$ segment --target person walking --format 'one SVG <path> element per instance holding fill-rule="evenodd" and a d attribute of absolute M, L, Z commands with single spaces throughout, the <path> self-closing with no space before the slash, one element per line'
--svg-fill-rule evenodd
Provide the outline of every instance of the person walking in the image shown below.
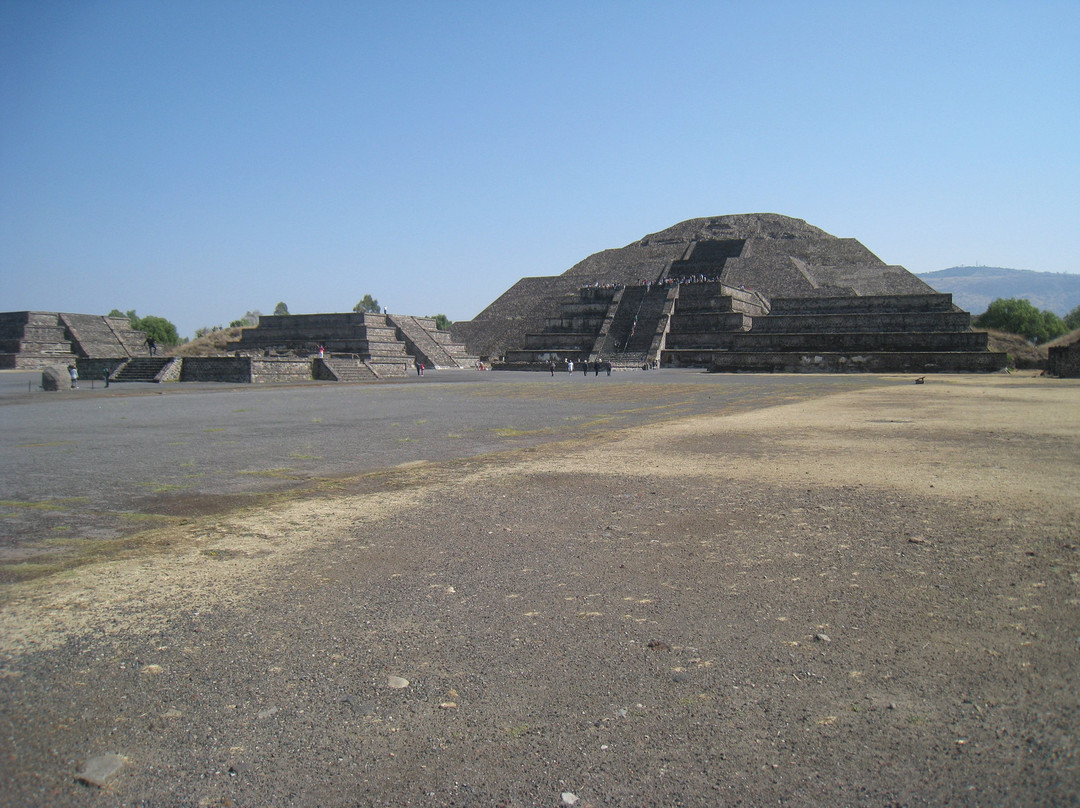
<path fill-rule="evenodd" d="M 72 364 L 68 366 L 68 368 L 71 384 L 71 389 L 78 389 L 78 372 L 76 366 Z"/>
<path fill-rule="evenodd" d="M 574 371 L 574 365 L 573 360 L 568 359 L 567 362 L 568 375 L 572 376 Z"/>

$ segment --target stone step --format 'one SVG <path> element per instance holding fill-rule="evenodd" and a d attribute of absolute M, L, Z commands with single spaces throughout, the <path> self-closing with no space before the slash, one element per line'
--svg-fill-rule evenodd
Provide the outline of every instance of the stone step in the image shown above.
<path fill-rule="evenodd" d="M 378 376 L 370 367 L 358 358 L 350 358 L 326 356 L 321 361 L 324 368 L 329 371 L 333 380 L 344 382 L 355 382 L 376 380 Z M 320 373 L 319 378 L 326 378 Z"/>
<path fill-rule="evenodd" d="M 115 370 L 110 381 L 119 383 L 128 382 L 157 382 L 163 371 L 175 360 L 171 357 L 137 357 L 129 360 Z"/>

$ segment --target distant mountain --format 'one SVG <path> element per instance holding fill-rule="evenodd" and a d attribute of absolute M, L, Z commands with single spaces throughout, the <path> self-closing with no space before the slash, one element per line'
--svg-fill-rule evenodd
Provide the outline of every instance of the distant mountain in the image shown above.
<path fill-rule="evenodd" d="M 952 293 L 954 304 L 976 316 L 986 311 L 990 303 L 999 298 L 1026 298 L 1039 309 L 1052 311 L 1062 317 L 1080 304 L 1080 274 L 1054 273 L 994 267 L 978 267 L 962 266 L 916 275 L 940 293 Z"/>

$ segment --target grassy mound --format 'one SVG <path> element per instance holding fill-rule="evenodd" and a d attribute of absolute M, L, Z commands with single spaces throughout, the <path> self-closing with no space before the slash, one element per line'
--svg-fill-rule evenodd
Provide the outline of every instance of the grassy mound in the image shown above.
<path fill-rule="evenodd" d="M 175 348 L 170 352 L 173 356 L 186 357 L 215 356 L 226 354 L 226 344 L 230 341 L 235 341 L 240 338 L 241 328 L 237 327 L 217 330 Z"/>

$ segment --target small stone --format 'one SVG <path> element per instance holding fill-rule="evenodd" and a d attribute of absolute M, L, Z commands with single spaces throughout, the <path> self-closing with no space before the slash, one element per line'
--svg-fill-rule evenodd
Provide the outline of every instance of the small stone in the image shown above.
<path fill-rule="evenodd" d="M 110 778 L 116 774 L 126 761 L 124 757 L 117 754 L 109 753 L 92 757 L 87 759 L 77 774 L 77 780 L 86 784 L 95 786 L 99 788 L 104 788 Z"/>
<path fill-rule="evenodd" d="M 447 701 L 439 704 L 439 709 L 455 709 L 458 707 L 457 703 L 451 701 Z"/>
<path fill-rule="evenodd" d="M 563 805 L 568 806 L 573 806 L 579 802 L 579 798 L 575 794 L 571 792 L 562 792 L 561 796 Z"/>
<path fill-rule="evenodd" d="M 818 641 L 828 643 L 832 641 L 830 636 L 826 634 L 822 633 L 818 633 L 814 638 Z"/>
<path fill-rule="evenodd" d="M 920 536 L 911 536 L 907 539 L 909 543 L 917 544 L 921 544 L 925 543 L 925 538 Z"/>
<path fill-rule="evenodd" d="M 142 673 L 149 675 L 157 675 L 162 673 L 163 669 L 160 665 L 154 664 L 149 664 L 144 666 L 141 670 Z"/>
<path fill-rule="evenodd" d="M 410 683 L 407 679 L 397 676 L 391 675 L 387 677 L 387 686 L 393 689 L 403 689 L 408 687 Z"/>
<path fill-rule="evenodd" d="M 270 717 L 277 713 L 279 710 L 279 708 L 275 706 L 259 711 L 257 714 L 257 718 L 262 719 Z"/>
<path fill-rule="evenodd" d="M 160 714 L 162 715 L 160 717 L 169 719 L 174 718 L 178 718 L 182 716 L 182 713 L 179 709 L 171 708 Z"/>

